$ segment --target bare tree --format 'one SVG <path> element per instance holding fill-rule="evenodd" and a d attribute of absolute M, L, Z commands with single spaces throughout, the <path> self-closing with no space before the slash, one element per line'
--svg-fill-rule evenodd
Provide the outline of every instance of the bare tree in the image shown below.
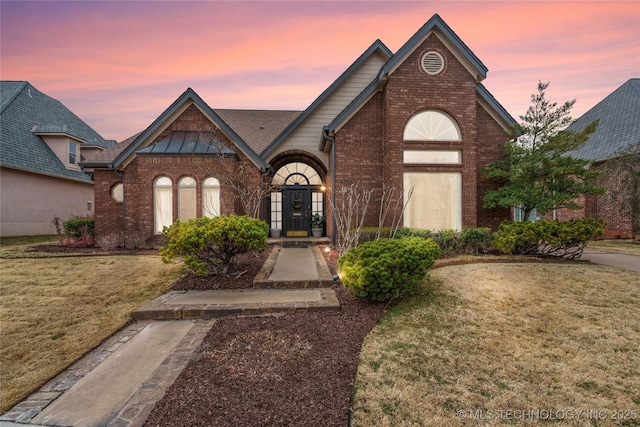
<path fill-rule="evenodd" d="M 266 173 L 260 173 L 252 167 L 248 169 L 246 164 L 224 144 L 213 136 L 213 132 L 201 132 L 198 137 L 198 143 L 208 147 L 215 154 L 216 162 L 212 163 L 204 162 L 194 155 L 193 160 L 193 166 L 213 176 L 218 179 L 222 187 L 230 189 L 231 201 L 225 201 L 221 190 L 220 201 L 222 208 L 227 202 L 234 206 L 238 201 L 245 214 L 251 217 L 258 218 L 263 200 L 269 196 L 271 192 L 278 191 L 279 187 L 272 185 L 272 178 Z M 221 212 L 213 212 L 218 215 Z M 212 212 L 216 209 L 211 207 Z"/>
<path fill-rule="evenodd" d="M 395 186 L 389 186 L 383 183 L 382 194 L 380 200 L 378 223 L 378 230 L 376 234 L 376 240 L 381 237 L 383 227 L 387 224 L 387 217 L 391 211 L 393 214 L 390 224 L 392 231 L 391 236 L 394 236 L 397 229 L 401 226 L 403 218 L 404 211 L 413 193 L 413 187 L 408 190 L 406 200 L 402 189 Z"/>
<path fill-rule="evenodd" d="M 335 204 L 332 199 L 331 205 L 336 228 L 336 245 L 339 255 L 343 255 L 358 244 L 362 228 L 365 222 L 366 214 L 372 194 L 375 189 L 368 189 L 361 186 L 357 183 L 343 186 L 335 190 Z"/>

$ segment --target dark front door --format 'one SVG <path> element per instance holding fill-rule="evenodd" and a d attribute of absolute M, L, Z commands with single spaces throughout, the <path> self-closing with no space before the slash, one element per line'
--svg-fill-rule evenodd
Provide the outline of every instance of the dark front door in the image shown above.
<path fill-rule="evenodd" d="M 307 186 L 302 188 L 288 188 L 284 190 L 283 205 L 283 214 L 285 222 L 286 237 L 304 237 L 308 236 L 310 216 L 310 192 Z"/>

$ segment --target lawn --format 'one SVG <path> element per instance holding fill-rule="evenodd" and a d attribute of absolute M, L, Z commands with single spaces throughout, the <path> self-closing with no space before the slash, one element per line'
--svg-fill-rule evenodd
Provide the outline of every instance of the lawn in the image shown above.
<path fill-rule="evenodd" d="M 438 268 L 414 295 L 395 306 L 365 339 L 358 368 L 354 406 L 353 426 L 448 425 L 537 425 L 546 417 L 566 418 L 561 424 L 584 425 L 640 425 L 640 287 L 640 274 L 604 266 L 585 264 L 471 264 Z"/>
<path fill-rule="evenodd" d="M 29 258 L 19 258 L 21 248 L 3 241 L 2 253 L 11 257 L 0 259 L 0 325 L 0 377 L 2 384 L 0 395 L 0 413 L 4 412 L 82 356 L 129 322 L 131 311 L 165 292 L 179 277 L 180 269 L 177 264 L 163 264 L 158 256 L 117 256 L 38 258 L 38 254 L 28 253 Z"/>
<path fill-rule="evenodd" d="M 612 252 L 626 253 L 629 254 L 640 255 L 640 241 L 636 240 L 626 239 L 615 239 L 611 240 L 594 240 L 590 241 L 587 247 L 589 249 L 598 250 L 602 250 Z"/>

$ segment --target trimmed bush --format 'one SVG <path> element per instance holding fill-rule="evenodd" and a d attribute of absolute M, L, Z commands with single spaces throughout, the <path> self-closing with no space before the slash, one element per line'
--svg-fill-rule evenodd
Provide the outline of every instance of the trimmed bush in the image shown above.
<path fill-rule="evenodd" d="M 352 249 L 338 260 L 343 286 L 356 296 L 376 301 L 387 301 L 413 289 L 416 283 L 423 279 L 440 254 L 440 250 L 434 240 L 415 237 L 399 239 L 385 238 L 365 243 Z"/>
<path fill-rule="evenodd" d="M 164 230 L 167 244 L 159 249 L 164 262 L 169 262 L 177 256 L 183 257 L 184 264 L 193 271 L 195 275 L 226 274 L 235 255 L 252 251 L 260 251 L 265 249 L 269 228 L 266 222 L 246 216 L 225 215 L 212 218 L 196 218 L 183 223 L 178 221 Z"/>
<path fill-rule="evenodd" d="M 471 228 L 463 229 L 460 235 L 461 244 L 464 248 L 465 252 L 477 255 L 480 253 L 486 253 L 491 251 L 493 234 L 490 228 Z"/>
<path fill-rule="evenodd" d="M 601 236 L 605 226 L 604 219 L 597 220 L 593 218 L 581 218 L 568 221 L 503 222 L 494 236 L 493 244 L 497 249 L 506 254 L 539 255 L 561 257 L 569 259 L 580 257 L 584 248 L 590 239 Z"/>
<path fill-rule="evenodd" d="M 83 218 L 79 217 L 70 219 L 64 222 L 63 227 L 65 235 L 71 238 L 76 239 L 83 237 L 89 236 L 94 237 L 94 218 Z"/>

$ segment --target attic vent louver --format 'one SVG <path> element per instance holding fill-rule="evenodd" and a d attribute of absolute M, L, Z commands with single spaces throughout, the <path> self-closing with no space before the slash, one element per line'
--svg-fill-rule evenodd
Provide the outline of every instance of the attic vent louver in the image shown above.
<path fill-rule="evenodd" d="M 432 75 L 436 75 L 440 73 L 444 68 L 444 58 L 437 52 L 433 51 L 429 51 L 423 55 L 421 63 L 423 69 L 427 74 Z"/>

